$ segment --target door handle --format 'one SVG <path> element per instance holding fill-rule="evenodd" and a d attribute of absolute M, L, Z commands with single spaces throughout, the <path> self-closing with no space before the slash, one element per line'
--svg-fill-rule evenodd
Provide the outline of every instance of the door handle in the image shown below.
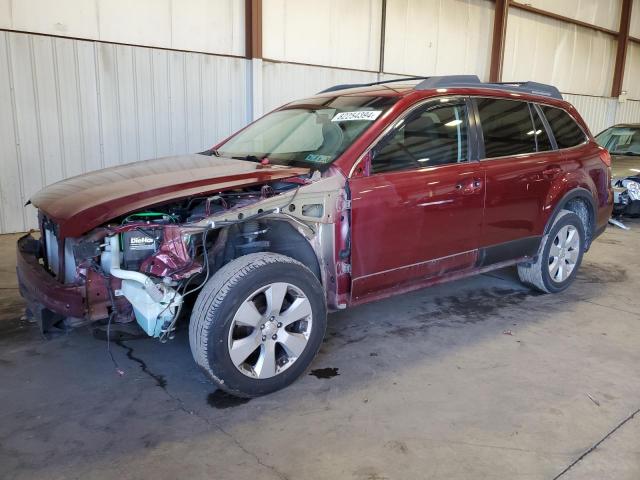
<path fill-rule="evenodd" d="M 462 182 L 455 184 L 455 189 L 462 192 L 464 194 L 472 194 L 476 192 L 482 188 L 482 180 L 478 178 L 474 178 L 464 183 Z"/>
<path fill-rule="evenodd" d="M 544 169 L 542 173 L 543 173 L 543 176 L 549 179 L 553 178 L 557 176 L 562 172 L 562 168 L 559 166 L 553 165 L 555 166 L 550 166 Z"/>

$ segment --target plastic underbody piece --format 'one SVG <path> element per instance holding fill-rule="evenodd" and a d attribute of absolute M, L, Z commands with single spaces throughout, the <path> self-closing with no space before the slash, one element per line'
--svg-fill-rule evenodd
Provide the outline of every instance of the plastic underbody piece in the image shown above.
<path fill-rule="evenodd" d="M 124 279 L 120 291 L 125 298 L 132 304 L 137 323 L 142 327 L 149 336 L 158 337 L 162 334 L 162 326 L 167 321 L 171 321 L 177 308 L 182 301 L 182 296 L 172 289 L 168 289 L 160 301 L 153 300 L 149 295 L 142 284 L 136 281 Z"/>

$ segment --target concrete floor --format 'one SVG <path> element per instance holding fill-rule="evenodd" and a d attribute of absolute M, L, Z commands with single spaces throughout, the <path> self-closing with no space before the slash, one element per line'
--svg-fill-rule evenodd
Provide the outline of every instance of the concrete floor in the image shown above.
<path fill-rule="evenodd" d="M 89 327 L 49 341 L 40 338 L 37 327 L 20 320 L 22 305 L 14 285 L 13 236 L 0 237 L 0 478 L 229 479 L 555 479 L 640 479 L 640 221 L 630 222 L 631 231 L 610 228 L 586 255 L 577 283 L 561 295 L 540 296 L 520 286 L 510 269 L 421 291 L 332 315 L 327 340 L 311 369 L 336 369 L 337 376 L 306 375 L 286 390 L 258 399 L 237 402 L 215 391 L 193 363 L 184 329 L 169 345 L 150 340 L 130 340 L 111 347 L 123 376 L 118 375 L 107 353 L 105 341 L 94 338 Z"/>

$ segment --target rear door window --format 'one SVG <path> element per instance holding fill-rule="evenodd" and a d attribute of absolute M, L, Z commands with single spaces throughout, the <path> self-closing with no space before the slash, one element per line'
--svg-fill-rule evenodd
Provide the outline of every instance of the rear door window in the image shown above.
<path fill-rule="evenodd" d="M 476 99 L 484 139 L 485 153 L 485 158 L 495 158 L 536 152 L 536 129 L 533 124 L 529 106 L 526 102 L 495 99 Z"/>
<path fill-rule="evenodd" d="M 569 148 L 584 143 L 587 139 L 586 135 L 569 114 L 560 108 L 545 106 L 540 106 L 550 126 L 556 141 L 558 148 Z"/>

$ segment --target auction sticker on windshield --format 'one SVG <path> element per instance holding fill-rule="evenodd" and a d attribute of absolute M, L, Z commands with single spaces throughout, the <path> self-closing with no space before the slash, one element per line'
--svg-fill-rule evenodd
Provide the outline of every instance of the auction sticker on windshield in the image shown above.
<path fill-rule="evenodd" d="M 332 122 L 355 121 L 361 120 L 368 121 L 372 121 L 378 118 L 382 111 L 354 111 L 352 112 L 342 112 L 337 114 L 332 118 Z"/>

